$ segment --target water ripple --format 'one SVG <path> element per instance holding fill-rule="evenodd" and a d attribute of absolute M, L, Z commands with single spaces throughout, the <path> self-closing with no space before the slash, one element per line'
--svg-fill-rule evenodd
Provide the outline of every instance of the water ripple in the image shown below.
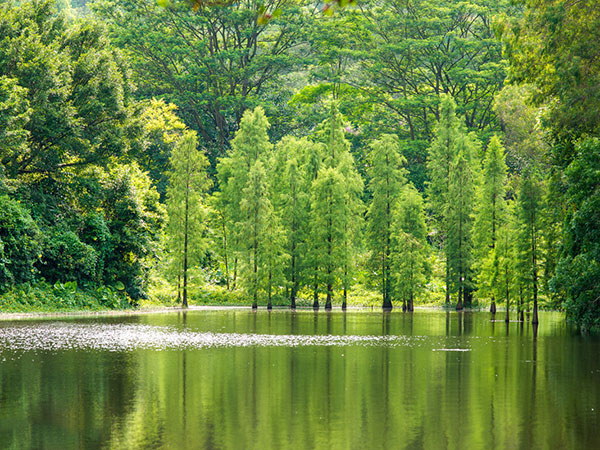
<path fill-rule="evenodd" d="M 8 350 L 45 350 L 49 351 L 78 349 L 87 350 L 124 351 L 143 349 L 168 350 L 258 346 L 265 347 L 339 346 L 357 345 L 362 346 L 412 346 L 420 339 L 415 336 L 333 335 L 282 335 L 198 332 L 146 325 L 121 324 L 117 325 L 101 324 L 75 324 L 53 323 L 33 326 L 16 326 L 0 328 L 0 348 Z"/>

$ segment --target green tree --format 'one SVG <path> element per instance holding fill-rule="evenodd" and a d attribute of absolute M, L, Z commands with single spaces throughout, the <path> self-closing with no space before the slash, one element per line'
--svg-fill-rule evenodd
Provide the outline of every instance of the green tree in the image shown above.
<path fill-rule="evenodd" d="M 450 176 L 460 146 L 464 139 L 464 130 L 456 114 L 456 105 L 451 96 L 442 95 L 440 101 L 440 117 L 435 130 L 435 136 L 429 150 L 427 165 L 430 182 L 427 183 L 428 205 L 432 212 L 437 243 L 444 250 L 446 258 L 446 296 L 445 301 L 448 305 L 450 301 L 451 284 L 448 242 L 448 216 L 450 199 L 456 200 L 449 195 L 451 183 Z"/>
<path fill-rule="evenodd" d="M 135 300 L 145 297 L 149 271 L 158 258 L 160 238 L 163 231 L 165 212 L 163 207 L 159 202 L 159 195 L 153 187 L 150 178 L 134 162 L 126 165 L 114 165 L 101 173 L 101 207 L 110 236 L 104 264 L 103 282 L 112 285 L 122 283 L 130 296 Z"/>
<path fill-rule="evenodd" d="M 236 287 L 238 263 L 240 252 L 244 253 L 244 244 L 242 240 L 243 230 L 240 225 L 243 221 L 241 209 L 241 203 L 243 199 L 243 191 L 246 187 L 250 170 L 258 160 L 262 161 L 264 167 L 270 156 L 272 148 L 267 132 L 269 128 L 269 123 L 262 108 L 258 107 L 253 110 L 246 110 L 240 123 L 240 128 L 232 142 L 232 151 L 227 157 L 221 158 L 217 167 L 217 176 L 221 193 L 220 198 L 221 210 L 227 224 L 230 248 L 233 255 L 233 275 L 232 280 L 234 289 Z"/>
<path fill-rule="evenodd" d="M 261 288 L 261 278 L 266 265 L 270 283 L 272 279 L 272 270 L 276 261 L 277 253 L 279 249 L 275 247 L 279 241 L 280 231 L 272 224 L 276 219 L 269 197 L 269 190 L 266 171 L 262 161 L 257 161 L 250 169 L 247 182 L 242 194 L 242 200 L 240 204 L 241 218 L 241 235 L 244 243 L 244 279 L 249 293 L 253 299 L 252 308 L 256 310 L 258 303 L 258 295 Z M 277 242 L 267 242 L 270 238 Z"/>
<path fill-rule="evenodd" d="M 303 278 L 308 261 L 307 254 L 307 240 L 310 228 L 309 218 L 310 210 L 310 189 L 313 179 L 312 173 L 314 164 L 319 165 L 321 145 L 310 141 L 306 138 L 298 139 L 291 137 L 284 137 L 276 146 L 275 158 L 277 162 L 271 165 L 273 202 L 276 210 L 281 220 L 285 236 L 285 252 L 289 257 L 285 272 L 287 283 L 289 287 L 290 305 L 292 309 L 296 307 L 296 297 L 304 283 Z"/>
<path fill-rule="evenodd" d="M 313 185 L 311 204 L 311 238 L 314 243 L 313 256 L 317 270 L 315 277 L 326 285 L 326 310 L 332 307 L 333 290 L 345 262 L 344 248 L 346 229 L 344 217 L 346 205 L 346 193 L 345 180 L 339 171 L 334 168 L 325 168 L 320 170 L 318 176 Z"/>
<path fill-rule="evenodd" d="M 523 175 L 517 200 L 519 233 L 518 234 L 518 244 L 521 270 L 521 274 L 527 298 L 533 300 L 533 309 L 532 324 L 538 324 L 538 301 L 541 255 L 541 223 L 542 213 L 543 187 L 541 182 L 535 174 L 528 170 Z"/>
<path fill-rule="evenodd" d="M 130 98 L 131 88 L 121 53 L 111 47 L 102 27 L 92 20 L 69 22 L 56 12 L 56 4 L 50 0 L 32 2 L 3 2 L 0 6 L 0 34 L 3 38 L 3 44 L 0 48 L 0 72 L 2 79 L 0 91 L 10 91 L 0 95 L 0 102 L 5 103 L 14 111 L 13 131 L 9 125 L 13 149 L 20 151 L 2 152 L 2 163 L 12 177 L 33 173 L 51 174 L 99 163 L 106 163 L 109 158 L 125 154 L 130 148 Z"/>
<path fill-rule="evenodd" d="M 0 198 L 0 287 L 3 291 L 16 283 L 23 283 L 33 280 L 35 273 L 35 264 L 41 256 L 40 249 L 40 236 L 38 227 L 27 210 L 18 202 L 3 194 Z"/>
<path fill-rule="evenodd" d="M 381 290 L 383 297 L 383 308 L 392 309 L 392 277 L 390 272 L 391 264 L 393 218 L 396 208 L 396 204 L 405 184 L 405 171 L 402 167 L 406 161 L 400 153 L 398 137 L 392 135 L 384 135 L 381 139 L 373 142 L 370 157 L 370 179 L 369 188 L 372 193 L 372 199 L 367 212 L 368 236 L 375 273 L 381 281 Z"/>
<path fill-rule="evenodd" d="M 458 154 L 450 169 L 447 214 L 448 227 L 447 248 L 447 257 L 452 284 L 458 295 L 456 309 L 461 310 L 464 304 L 470 301 L 469 294 L 472 288 L 471 281 L 471 268 L 473 261 L 472 229 L 473 223 L 474 197 L 476 185 L 476 173 L 473 167 L 472 148 L 473 144 L 469 137 L 464 136 L 460 143 Z"/>
<path fill-rule="evenodd" d="M 182 307 L 188 307 L 188 267 L 193 255 L 203 254 L 206 250 L 205 220 L 207 215 L 203 197 L 209 186 L 209 181 L 206 173 L 207 161 L 205 156 L 197 150 L 197 139 L 194 132 L 187 131 L 174 148 L 170 160 L 172 170 L 169 177 L 169 185 L 167 189 L 167 210 L 169 219 L 167 227 L 168 246 L 173 258 L 173 263 L 178 280 L 183 278 L 182 293 Z"/>
<path fill-rule="evenodd" d="M 421 194 L 411 185 L 407 185 L 403 189 L 394 211 L 392 251 L 391 255 L 395 290 L 402 299 L 403 303 L 403 311 L 413 311 L 415 299 L 424 291 L 429 271 L 428 256 L 427 229 L 425 221 L 424 204 Z"/>
<path fill-rule="evenodd" d="M 487 271 L 483 271 L 481 265 L 495 248 L 499 230 L 506 219 L 506 192 L 507 170 L 505 162 L 504 150 L 497 136 L 493 136 L 489 144 L 483 162 L 482 182 L 478 187 L 476 195 L 477 202 L 475 208 L 475 212 L 473 228 L 474 256 L 474 265 L 477 271 L 477 277 L 478 283 L 490 285 L 492 281 L 484 279 Z M 490 312 L 495 313 L 496 309 L 495 298 L 492 292 Z"/>

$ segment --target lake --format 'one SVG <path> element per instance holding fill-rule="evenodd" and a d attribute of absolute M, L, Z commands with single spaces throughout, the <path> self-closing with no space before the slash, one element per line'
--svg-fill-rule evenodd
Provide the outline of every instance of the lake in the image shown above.
<path fill-rule="evenodd" d="M 116 316 L 66 317 L 0 322 L 0 448 L 103 449 L 167 448 L 172 449 L 443 449 L 512 448 L 585 449 L 600 448 L 600 337 L 577 334 L 558 313 L 542 312 L 536 334 L 529 323 L 490 322 L 490 313 L 418 310 L 413 313 L 370 311 L 326 312 L 275 310 L 271 312 L 234 308 Z"/>

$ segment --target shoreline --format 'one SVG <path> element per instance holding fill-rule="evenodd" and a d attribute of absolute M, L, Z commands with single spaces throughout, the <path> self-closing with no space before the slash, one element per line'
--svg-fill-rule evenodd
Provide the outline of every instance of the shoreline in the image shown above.
<path fill-rule="evenodd" d="M 51 312 L 0 312 L 0 322 L 16 320 L 40 319 L 53 318 L 121 316 L 190 312 L 199 311 L 240 310 L 252 310 L 250 305 L 193 305 L 183 309 L 181 306 L 162 306 L 133 309 L 123 309 L 92 311 L 88 310 L 59 311 Z M 439 311 L 458 312 L 453 308 L 446 308 L 443 306 L 428 305 L 424 306 L 415 306 L 415 311 Z M 376 307 L 370 306 L 348 306 L 347 311 L 354 311 L 383 312 L 380 306 Z M 465 308 L 462 312 L 486 312 L 486 308 Z M 314 312 L 312 307 L 307 306 L 305 307 L 297 307 L 296 311 L 301 312 Z M 315 312 L 342 312 L 343 310 L 339 307 L 327 311 L 322 307 Z M 272 311 L 290 310 L 289 306 L 274 306 Z M 398 312 L 403 313 L 401 307 L 396 307 L 390 312 Z M 256 311 L 268 311 L 264 305 Z"/>

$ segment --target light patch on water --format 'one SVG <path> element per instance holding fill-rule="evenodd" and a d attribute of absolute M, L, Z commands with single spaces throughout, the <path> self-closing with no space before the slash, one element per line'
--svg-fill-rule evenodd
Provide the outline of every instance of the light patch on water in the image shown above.
<path fill-rule="evenodd" d="M 230 347 L 249 347 L 253 346 L 270 347 L 334 346 L 358 345 L 363 346 L 412 346 L 420 338 L 407 336 L 315 335 L 281 335 L 259 334 L 222 333 L 183 331 L 175 328 L 130 324 L 80 324 L 52 323 L 33 326 L 17 326 L 0 328 L 0 349 L 11 350 L 43 350 L 48 351 L 80 349 L 85 350 L 128 351 L 138 349 L 173 350 Z"/>
<path fill-rule="evenodd" d="M 437 349 L 433 349 L 433 351 L 452 352 L 466 352 L 471 351 L 471 349 L 459 348 L 441 348 Z"/>

